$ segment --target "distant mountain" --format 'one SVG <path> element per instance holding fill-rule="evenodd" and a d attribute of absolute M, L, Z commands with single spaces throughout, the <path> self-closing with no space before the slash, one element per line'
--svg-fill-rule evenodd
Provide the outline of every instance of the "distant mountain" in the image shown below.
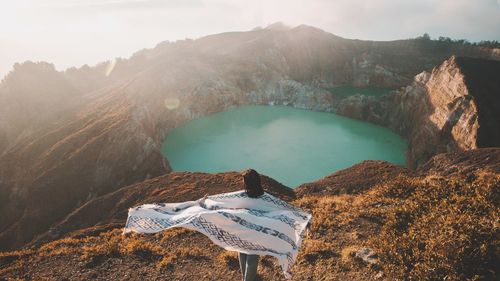
<path fill-rule="evenodd" d="M 81 93 L 65 78 L 64 74 L 56 71 L 53 65 L 46 63 L 40 63 L 24 62 L 26 63 L 14 65 L 14 70 L 5 77 L 0 85 L 0 152 L 6 150 L 8 144 L 11 144 L 19 137 L 25 136 L 45 125 L 56 121 L 67 116 L 73 104 Z"/>
<path fill-rule="evenodd" d="M 324 111 L 336 111 L 343 100 L 326 89 L 341 84 L 398 88 L 413 83 L 414 76 L 423 71 L 429 71 L 452 55 L 499 60 L 497 50 L 474 46 L 466 46 L 415 39 L 381 42 L 344 39 L 316 28 L 303 25 L 291 28 L 277 24 L 266 28 L 245 32 L 230 32 L 207 36 L 200 39 L 161 43 L 152 49 L 139 51 L 130 58 L 103 63 L 93 67 L 72 68 L 62 72 L 56 72 L 50 64 L 28 62 L 19 65 L 0 83 L 0 196 L 0 250 L 19 248 L 62 221 L 66 216 L 89 201 L 117 190 L 122 187 L 170 172 L 169 164 L 160 153 L 160 146 L 168 131 L 192 119 L 239 105 L 273 103 Z"/>

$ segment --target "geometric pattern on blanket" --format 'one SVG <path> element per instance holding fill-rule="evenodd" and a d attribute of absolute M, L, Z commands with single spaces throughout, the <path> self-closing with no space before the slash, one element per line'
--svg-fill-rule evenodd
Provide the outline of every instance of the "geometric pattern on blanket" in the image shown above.
<path fill-rule="evenodd" d="M 181 203 L 163 203 L 145 204 L 129 209 L 127 221 L 123 233 L 132 231 L 140 233 L 154 233 L 175 227 L 182 227 L 195 230 L 205 235 L 218 245 L 228 250 L 260 255 L 269 255 L 277 258 L 286 278 L 291 278 L 291 268 L 297 256 L 305 230 L 311 218 L 310 214 L 270 194 L 266 193 L 256 198 L 249 198 L 245 190 L 208 196 L 205 200 L 190 201 Z"/>

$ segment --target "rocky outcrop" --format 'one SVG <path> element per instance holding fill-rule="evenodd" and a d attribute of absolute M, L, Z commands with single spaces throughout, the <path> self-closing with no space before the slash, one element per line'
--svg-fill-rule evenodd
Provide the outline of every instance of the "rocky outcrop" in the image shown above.
<path fill-rule="evenodd" d="M 499 106 L 500 80 L 494 77 L 500 72 L 500 63 L 496 61 L 452 57 L 433 69 L 431 73 L 424 72 L 416 76 L 413 83 L 390 95 L 379 98 L 358 95 L 344 99 L 338 104 L 336 112 L 339 114 L 376 123 L 390 128 L 407 138 L 409 142 L 407 160 L 410 167 L 417 167 L 434 155 L 443 152 L 464 151 L 480 147 L 500 146 L 500 134 L 495 120 L 499 120 Z"/>

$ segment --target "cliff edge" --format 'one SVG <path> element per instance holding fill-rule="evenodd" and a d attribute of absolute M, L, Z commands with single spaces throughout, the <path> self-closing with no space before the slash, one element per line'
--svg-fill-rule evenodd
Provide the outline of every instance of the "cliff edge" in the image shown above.
<path fill-rule="evenodd" d="M 498 130 L 498 120 L 500 120 L 500 80 L 497 76 L 500 72 L 500 62 L 496 61 L 452 56 L 433 69 L 431 73 L 423 72 L 416 76 L 413 83 L 389 95 L 379 98 L 358 95 L 342 100 L 337 108 L 337 113 L 343 115 L 376 123 L 390 128 L 407 138 L 409 145 L 407 156 L 407 160 L 409 168 L 416 168 L 438 153 L 470 150 L 476 148 L 500 146 L 500 130 Z"/>

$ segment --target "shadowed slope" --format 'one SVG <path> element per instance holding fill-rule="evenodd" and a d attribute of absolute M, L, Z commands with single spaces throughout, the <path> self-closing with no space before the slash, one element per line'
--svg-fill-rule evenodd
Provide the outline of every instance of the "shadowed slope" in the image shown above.
<path fill-rule="evenodd" d="M 239 173 L 233 172 L 214 174 L 179 172 L 174 172 L 139 183 L 121 188 L 114 192 L 93 199 L 70 214 L 61 222 L 56 225 L 57 231 L 59 235 L 90 227 L 92 232 L 97 231 L 102 227 L 107 228 L 120 225 L 126 220 L 129 208 L 137 205 L 158 202 L 181 202 L 198 199 L 207 194 L 215 194 L 234 191 L 243 189 L 242 177 Z M 296 198 L 293 190 L 262 174 L 262 185 L 266 191 L 283 199 L 288 199 Z M 49 232 L 36 239 L 34 243 L 38 244 L 45 239 L 53 239 L 53 233 Z"/>
<path fill-rule="evenodd" d="M 90 103 L 79 112 L 76 119 L 35 137 L 27 138 L 11 149 L 1 157 L 0 178 L 0 190 L 6 201 L 0 207 L 0 248 L 11 249 L 18 247 L 28 242 L 37 234 L 48 229 L 50 225 L 61 219 L 84 202 L 99 195 L 105 194 L 122 186 L 164 173 L 170 169 L 151 139 L 150 125 L 133 121 L 133 112 L 137 105 L 118 89 L 95 102 Z"/>
<path fill-rule="evenodd" d="M 463 57 L 458 57 L 456 60 L 462 71 L 465 77 L 465 83 L 469 89 L 469 93 L 473 96 L 477 109 L 480 126 L 478 130 L 477 143 L 477 147 L 491 147 L 500 145 L 500 131 L 499 127 L 500 117 L 500 112 L 499 108 L 500 102 L 500 61 L 475 59 Z"/>

